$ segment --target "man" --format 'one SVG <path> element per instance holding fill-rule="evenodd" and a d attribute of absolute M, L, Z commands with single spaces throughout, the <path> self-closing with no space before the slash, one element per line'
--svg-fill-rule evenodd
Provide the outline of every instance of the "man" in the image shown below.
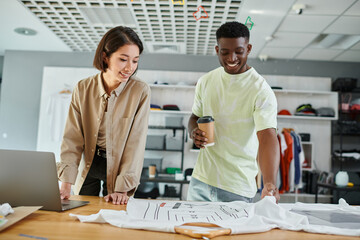
<path fill-rule="evenodd" d="M 218 44 L 215 48 L 219 61 L 222 66 L 202 76 L 197 83 L 192 113 L 188 125 L 190 136 L 197 147 L 201 148 L 188 190 L 188 200 L 197 201 L 232 201 L 239 200 L 251 202 L 257 191 L 255 178 L 258 172 L 257 158 L 262 173 L 264 186 L 261 197 L 268 196 L 275 196 L 277 201 L 279 200 L 279 193 L 276 187 L 276 180 L 279 164 L 279 148 L 276 131 L 277 123 L 277 103 L 274 93 L 263 77 L 256 72 L 254 68 L 247 65 L 247 58 L 253 46 L 249 42 L 249 29 L 244 25 L 237 22 L 228 22 L 221 26 L 216 33 Z M 199 129 L 197 123 L 198 118 L 203 116 L 212 116 L 215 120 L 214 128 L 215 134 L 215 146 L 205 147 L 207 140 L 204 132 Z"/>

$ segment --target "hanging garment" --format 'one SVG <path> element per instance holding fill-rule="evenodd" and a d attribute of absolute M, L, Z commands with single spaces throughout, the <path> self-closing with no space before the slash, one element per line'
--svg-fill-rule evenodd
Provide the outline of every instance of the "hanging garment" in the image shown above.
<path fill-rule="evenodd" d="M 279 192 L 282 193 L 286 192 L 285 191 L 286 182 L 285 179 L 287 175 L 286 170 L 286 166 L 287 164 L 285 162 L 285 151 L 287 148 L 287 146 L 285 138 L 283 134 L 279 134 L 280 140 L 281 157 L 280 161 L 281 175 L 281 188 L 279 188 Z"/>
<path fill-rule="evenodd" d="M 71 91 L 70 93 L 66 92 L 62 93 L 56 93 L 50 96 L 50 97 L 47 108 L 47 113 L 50 117 L 50 129 L 49 129 L 51 136 L 51 140 L 57 142 L 62 140 L 63 134 L 68 113 L 71 100 Z"/>
<path fill-rule="evenodd" d="M 291 131 L 291 134 L 293 138 L 294 154 L 294 171 L 295 174 L 294 179 L 294 184 L 297 185 L 300 183 L 301 179 L 301 171 L 302 171 L 301 167 L 300 158 L 300 154 L 302 151 L 302 149 L 300 139 L 298 135 L 293 131 Z"/>
<path fill-rule="evenodd" d="M 285 163 L 283 179 L 284 185 L 283 190 L 287 192 L 289 192 L 290 188 L 289 179 L 289 172 L 291 163 L 293 159 L 293 140 L 290 133 L 291 130 L 287 129 L 284 128 L 282 132 L 284 136 L 286 143 L 287 147 L 285 151 L 284 152 L 284 163 Z"/>

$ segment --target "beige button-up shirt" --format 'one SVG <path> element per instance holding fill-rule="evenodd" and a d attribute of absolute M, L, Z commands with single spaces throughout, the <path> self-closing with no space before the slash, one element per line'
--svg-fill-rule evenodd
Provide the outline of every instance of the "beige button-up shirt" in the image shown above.
<path fill-rule="evenodd" d="M 61 147 L 61 161 L 58 165 L 58 175 L 60 181 L 75 184 L 73 193 L 78 194 L 83 184 L 92 163 L 95 151 L 98 133 L 100 126 L 106 107 L 109 114 L 107 121 L 106 137 L 107 155 L 107 189 L 109 194 L 115 192 L 128 192 L 129 195 L 133 194 L 139 184 L 144 159 L 144 155 L 150 108 L 150 89 L 147 84 L 133 77 L 125 83 L 121 83 L 119 87 L 112 92 L 107 106 L 106 99 L 106 94 L 101 77 L 101 73 L 80 81 L 74 89 L 70 106 L 69 113 L 64 132 L 63 141 Z"/>

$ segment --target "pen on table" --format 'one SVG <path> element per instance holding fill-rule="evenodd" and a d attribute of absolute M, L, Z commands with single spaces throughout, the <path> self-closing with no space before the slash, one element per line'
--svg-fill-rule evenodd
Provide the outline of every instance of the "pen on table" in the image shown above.
<path fill-rule="evenodd" d="M 48 240 L 48 238 L 35 236 L 26 234 L 19 234 L 19 236 L 31 238 L 35 239 L 44 240 Z"/>

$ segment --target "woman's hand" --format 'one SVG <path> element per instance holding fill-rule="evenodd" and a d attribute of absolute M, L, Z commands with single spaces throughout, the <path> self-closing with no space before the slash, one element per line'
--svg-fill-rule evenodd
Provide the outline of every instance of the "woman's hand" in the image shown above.
<path fill-rule="evenodd" d="M 71 189 L 71 183 L 70 183 L 65 182 L 61 184 L 60 192 L 61 198 L 62 199 L 68 199 L 70 197 Z"/>
<path fill-rule="evenodd" d="M 280 199 L 279 191 L 274 184 L 270 183 L 266 183 L 264 186 L 263 191 L 262 189 L 261 199 L 265 197 L 266 196 L 274 196 L 276 200 L 276 202 L 277 204 Z"/>
<path fill-rule="evenodd" d="M 107 202 L 112 201 L 113 204 L 118 204 L 116 205 L 122 204 L 120 205 L 127 204 L 129 197 L 127 196 L 127 192 L 114 192 L 116 193 L 109 194 L 104 197 L 104 200 Z"/>

